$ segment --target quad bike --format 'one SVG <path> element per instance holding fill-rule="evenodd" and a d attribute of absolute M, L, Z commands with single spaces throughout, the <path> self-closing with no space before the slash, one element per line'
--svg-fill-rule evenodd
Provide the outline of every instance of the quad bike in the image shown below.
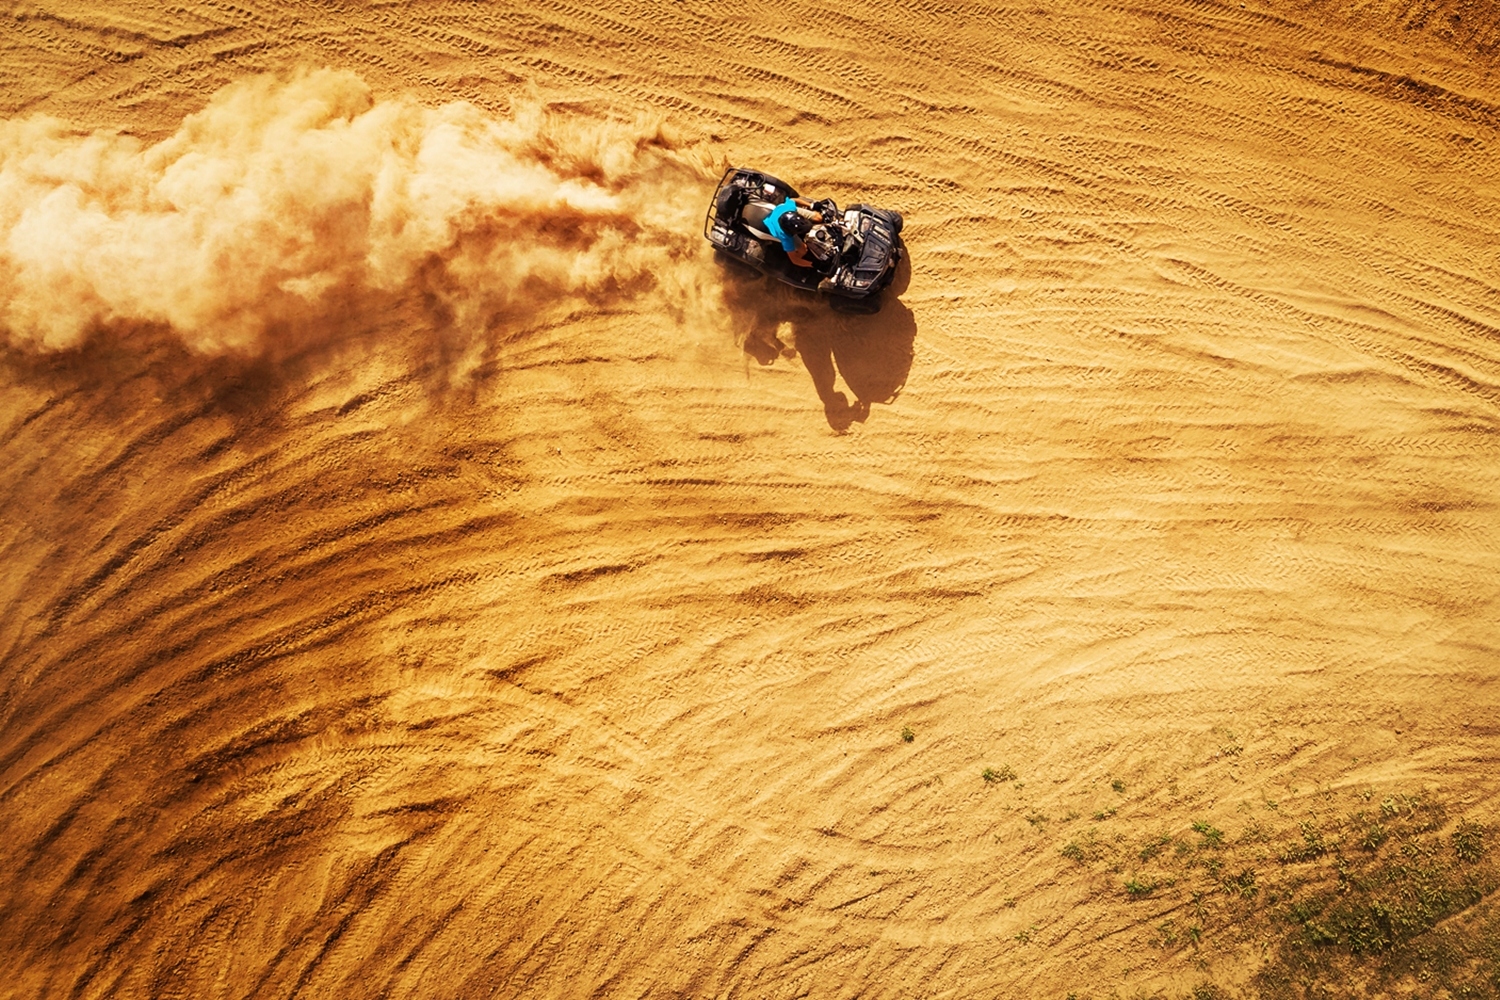
<path fill-rule="evenodd" d="M 822 221 L 812 227 L 805 244 L 810 251 L 802 256 L 809 266 L 800 266 L 783 248 L 780 239 L 769 230 L 767 221 L 779 203 L 799 197 L 791 186 L 769 174 L 733 166 L 726 171 L 716 189 L 705 220 L 704 235 L 722 256 L 786 283 L 827 296 L 831 307 L 845 312 L 872 313 L 880 310 L 880 292 L 890 284 L 906 251 L 900 236 L 904 220 L 899 212 L 858 203 L 841 212 L 830 198 L 810 204 Z"/>

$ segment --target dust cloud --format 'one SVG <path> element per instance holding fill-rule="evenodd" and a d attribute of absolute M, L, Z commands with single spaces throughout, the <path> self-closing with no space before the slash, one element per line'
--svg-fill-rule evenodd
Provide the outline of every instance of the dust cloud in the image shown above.
<path fill-rule="evenodd" d="M 709 167 L 705 155 L 672 139 L 655 121 L 598 121 L 547 110 L 538 100 L 515 100 L 510 116 L 498 118 L 463 100 L 429 108 L 406 96 L 381 100 L 353 73 L 322 70 L 258 76 L 226 86 L 170 136 L 154 144 L 113 130 L 82 131 L 47 115 L 0 122 L 0 324 L 13 345 L 44 350 L 73 348 L 100 325 L 124 321 L 169 324 L 196 352 L 254 351 L 269 335 L 310 329 L 362 295 L 419 289 L 444 324 L 477 331 L 503 310 L 531 311 L 558 298 L 639 293 L 686 266 L 696 245 L 691 219 L 699 198 L 673 197 L 686 184 L 700 184 Z"/>

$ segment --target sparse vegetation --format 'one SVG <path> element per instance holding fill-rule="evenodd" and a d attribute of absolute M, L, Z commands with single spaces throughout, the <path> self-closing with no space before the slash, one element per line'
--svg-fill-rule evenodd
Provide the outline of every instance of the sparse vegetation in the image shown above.
<path fill-rule="evenodd" d="M 1484 828 L 1469 821 L 1461 821 L 1456 829 L 1451 835 L 1454 850 L 1459 859 L 1470 864 L 1477 864 L 1485 854 Z"/>
<path fill-rule="evenodd" d="M 1059 850 L 1062 855 L 1079 864 L 1086 864 L 1099 857 L 1101 849 L 1095 829 L 1091 828 L 1081 836 L 1070 841 Z"/>
<path fill-rule="evenodd" d="M 1360 845 L 1365 849 L 1371 851 L 1377 850 L 1389 837 L 1389 833 L 1385 825 L 1377 821 L 1369 823 L 1365 826 L 1364 834 L 1360 839 Z"/>
<path fill-rule="evenodd" d="M 1217 848 L 1222 846 L 1224 837 L 1223 831 L 1203 821 L 1194 821 L 1192 825 L 1192 830 L 1198 833 L 1202 839 L 1200 846 L 1204 848 Z"/>
<path fill-rule="evenodd" d="M 1247 868 L 1235 876 L 1227 877 L 1222 880 L 1223 891 L 1232 895 L 1237 895 L 1243 898 L 1252 898 L 1258 893 L 1255 870 Z"/>
<path fill-rule="evenodd" d="M 1121 779 L 1117 778 L 1111 781 L 1111 788 L 1117 793 L 1123 794 L 1127 788 L 1125 782 Z"/>
<path fill-rule="evenodd" d="M 1141 840 L 1118 834 L 1106 841 L 1074 837 L 1058 848 L 1065 859 L 1110 880 L 1125 900 L 1155 899 L 1167 918 L 1155 924 L 1148 942 L 1168 953 L 1190 948 L 1238 948 L 1253 940 L 1264 961 L 1251 980 L 1232 993 L 1213 983 L 1202 983 L 1189 994 L 1161 994 L 1182 999 L 1237 997 L 1246 1000 L 1306 1000 L 1384 994 L 1433 1000 L 1500 1000 L 1500 858 L 1487 849 L 1488 827 L 1468 817 L 1452 823 L 1440 802 L 1418 795 L 1392 795 L 1379 800 L 1361 790 L 1344 813 L 1324 811 L 1284 827 L 1265 823 L 1266 813 L 1230 834 L 1203 817 L 1175 836 L 1166 832 Z"/>
<path fill-rule="evenodd" d="M 1282 852 L 1281 859 L 1284 864 L 1311 860 L 1325 854 L 1327 849 L 1324 843 L 1321 832 L 1309 821 L 1303 821 L 1300 826 L 1303 843 Z"/>
<path fill-rule="evenodd" d="M 1009 765 L 1003 765 L 997 770 L 993 768 L 987 767 L 982 771 L 981 776 L 985 782 L 990 783 L 1006 782 L 1014 780 L 1017 776 Z"/>
<path fill-rule="evenodd" d="M 1139 860 L 1148 861 L 1160 854 L 1165 846 L 1172 843 L 1172 837 L 1164 835 L 1152 839 L 1143 846 L 1139 852 Z"/>
<path fill-rule="evenodd" d="M 906 743 L 910 743 L 914 741 L 915 737 L 914 731 L 908 726 L 902 728 L 900 735 L 901 740 Z"/>

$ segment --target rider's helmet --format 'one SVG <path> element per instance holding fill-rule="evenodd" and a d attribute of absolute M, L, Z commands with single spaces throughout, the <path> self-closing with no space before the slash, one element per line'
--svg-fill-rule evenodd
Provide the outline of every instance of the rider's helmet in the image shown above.
<path fill-rule="evenodd" d="M 778 222 L 783 232 L 795 239 L 801 240 L 806 237 L 811 228 L 811 223 L 799 214 L 795 212 L 788 212 L 781 216 Z"/>

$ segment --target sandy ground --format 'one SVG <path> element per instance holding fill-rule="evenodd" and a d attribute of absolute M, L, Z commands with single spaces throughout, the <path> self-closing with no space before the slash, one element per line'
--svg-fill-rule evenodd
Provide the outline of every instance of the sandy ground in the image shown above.
<path fill-rule="evenodd" d="M 14 328 L 0 370 L 0 993 L 10 997 L 1035 996 L 1183 988 L 1200 976 L 1242 977 L 1257 950 L 1220 927 L 1192 951 L 1151 950 L 1149 929 L 1183 902 L 1168 892 L 1135 902 L 1058 853 L 1086 823 L 1107 837 L 1239 822 L 1269 801 L 1290 817 L 1343 790 L 1432 791 L 1473 819 L 1496 817 L 1500 694 L 1500 10 L 1492 4 L 889 4 L 863 10 L 794 4 L 147 3 L 8 3 L 0 13 L 0 111 L 165 140 L 225 83 L 322 65 L 357 73 L 378 99 L 465 100 L 498 121 L 524 97 L 571 119 L 665 120 L 681 169 L 662 197 L 676 276 L 501 313 L 460 337 L 410 288 L 225 351 L 159 322 L 106 321 L 59 351 Z M 815 194 L 900 208 L 913 266 L 878 317 L 846 318 L 722 278 L 696 228 L 719 161 L 761 166 Z"/>

